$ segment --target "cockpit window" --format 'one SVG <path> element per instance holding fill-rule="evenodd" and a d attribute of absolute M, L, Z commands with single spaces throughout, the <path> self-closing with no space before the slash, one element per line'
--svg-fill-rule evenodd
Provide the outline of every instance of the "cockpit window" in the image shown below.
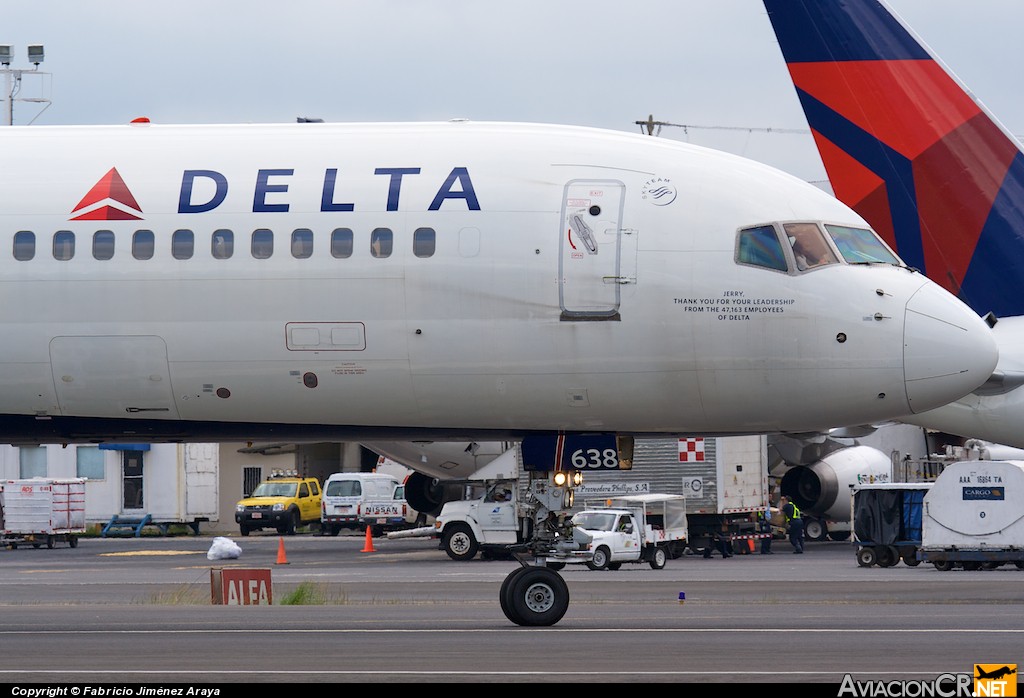
<path fill-rule="evenodd" d="M 878 263 L 902 266 L 902 262 L 891 252 L 871 230 L 830 224 L 826 224 L 825 227 L 845 261 L 850 264 L 865 263 Z"/>
<path fill-rule="evenodd" d="M 739 234 L 737 252 L 737 262 L 782 271 L 787 271 L 787 263 L 783 249 L 773 226 L 759 226 L 759 227 L 742 230 Z"/>
<path fill-rule="evenodd" d="M 789 241 L 792 247 L 798 271 L 803 271 L 830 264 L 838 263 L 838 260 L 826 241 L 821 229 L 816 223 L 788 223 L 783 226 Z"/>

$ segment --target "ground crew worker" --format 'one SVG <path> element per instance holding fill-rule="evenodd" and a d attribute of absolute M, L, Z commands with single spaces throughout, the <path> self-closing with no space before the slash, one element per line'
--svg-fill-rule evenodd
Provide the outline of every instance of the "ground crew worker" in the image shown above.
<path fill-rule="evenodd" d="M 794 549 L 794 554 L 803 554 L 804 531 L 803 523 L 800 511 L 796 505 L 790 501 L 788 497 L 784 496 L 780 500 L 781 510 L 785 517 L 787 524 L 789 539 Z"/>
<path fill-rule="evenodd" d="M 772 554 L 771 548 L 772 538 L 772 529 L 770 515 L 770 510 L 766 510 L 758 513 L 758 517 L 760 526 L 760 533 L 766 537 L 761 538 L 760 554 Z"/>

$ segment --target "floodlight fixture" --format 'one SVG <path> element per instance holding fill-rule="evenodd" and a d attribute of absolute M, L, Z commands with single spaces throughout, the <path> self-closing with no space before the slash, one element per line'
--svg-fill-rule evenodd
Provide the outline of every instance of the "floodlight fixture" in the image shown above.
<path fill-rule="evenodd" d="M 7 65 L 11 64 L 12 56 L 12 46 L 7 44 L 0 44 L 0 64 Z"/>
<path fill-rule="evenodd" d="M 37 66 L 44 61 L 44 46 L 41 44 L 29 44 L 27 50 L 29 62 L 30 62 Z"/>

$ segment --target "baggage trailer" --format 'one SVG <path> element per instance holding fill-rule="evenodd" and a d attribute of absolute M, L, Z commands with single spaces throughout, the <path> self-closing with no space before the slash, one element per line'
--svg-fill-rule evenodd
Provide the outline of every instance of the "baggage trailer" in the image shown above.
<path fill-rule="evenodd" d="M 966 570 L 991 569 L 1010 563 L 1024 570 L 1024 461 L 997 461 L 971 460 L 947 465 L 925 497 L 920 560 L 933 564 L 937 570 L 946 571 L 959 566 Z"/>
<path fill-rule="evenodd" d="M 905 564 L 913 567 L 921 563 L 918 554 L 922 539 L 923 500 L 934 483 L 881 483 L 858 485 L 852 488 L 851 507 L 851 520 L 853 524 L 853 542 L 857 546 L 856 557 L 858 564 L 863 567 L 877 566 L 890 567 L 903 560 Z"/>
<path fill-rule="evenodd" d="M 72 548 L 77 547 L 77 537 L 85 533 L 85 478 L 60 479 L 44 478 L 27 479 L 0 481 L 0 542 L 13 549 L 26 544 L 38 548 L 45 544 L 49 548 L 53 548 L 57 542 L 65 542 Z"/>

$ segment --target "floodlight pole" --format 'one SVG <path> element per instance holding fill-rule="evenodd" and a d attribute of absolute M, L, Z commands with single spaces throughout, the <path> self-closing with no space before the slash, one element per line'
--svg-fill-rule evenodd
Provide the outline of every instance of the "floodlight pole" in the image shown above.
<path fill-rule="evenodd" d="M 49 73 L 39 70 L 39 62 L 34 62 L 33 68 L 29 69 L 12 68 L 9 62 L 0 63 L 0 70 L 4 75 L 5 80 L 4 97 L 4 125 L 13 125 L 13 107 L 15 101 L 42 103 L 46 105 L 39 111 L 40 115 L 50 104 L 52 100 L 42 97 L 15 97 L 15 93 L 20 90 L 22 79 L 24 74 L 43 76 L 48 76 Z M 41 45 L 30 46 L 29 57 L 33 60 L 33 50 L 38 51 L 35 55 L 40 62 L 43 58 Z M 6 53 L 6 59 L 10 60 L 10 47 L 5 45 Z M 38 118 L 38 114 L 32 119 Z"/>
<path fill-rule="evenodd" d="M 4 94 L 5 106 L 5 125 L 13 125 L 13 104 L 12 79 L 12 71 L 7 65 L 3 65 L 3 70 L 5 77 L 5 90 Z"/>

